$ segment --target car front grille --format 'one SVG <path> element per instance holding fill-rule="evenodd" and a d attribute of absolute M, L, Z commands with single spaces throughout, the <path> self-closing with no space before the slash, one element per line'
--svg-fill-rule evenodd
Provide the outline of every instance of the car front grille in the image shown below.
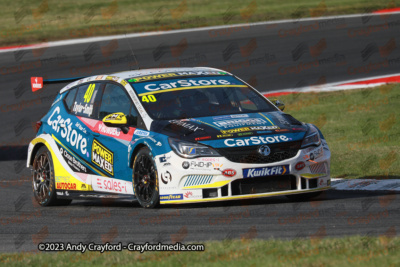
<path fill-rule="evenodd" d="M 301 141 L 294 142 L 290 142 L 278 144 L 270 144 L 268 145 L 271 151 L 271 153 L 267 156 L 263 156 L 257 152 L 260 146 L 237 147 L 231 148 L 219 148 L 218 152 L 229 160 L 233 162 L 240 163 L 270 163 L 277 162 L 292 158 L 297 154 L 301 146 Z"/>
<path fill-rule="evenodd" d="M 280 176 L 271 176 L 252 178 L 239 179 L 232 182 L 231 185 L 232 191 L 232 195 L 237 195 L 256 194 L 274 192 L 284 191 L 291 190 L 297 190 L 296 183 L 296 177 L 293 175 L 282 175 Z"/>

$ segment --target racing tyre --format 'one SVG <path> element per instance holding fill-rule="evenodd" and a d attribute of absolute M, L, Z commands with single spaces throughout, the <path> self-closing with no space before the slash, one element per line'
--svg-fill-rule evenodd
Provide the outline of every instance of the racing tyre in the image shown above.
<path fill-rule="evenodd" d="M 300 194 L 290 195 L 286 195 L 286 197 L 293 201 L 306 201 L 310 199 L 315 198 L 321 195 L 322 194 L 321 190 L 320 192 L 315 192 Z"/>
<path fill-rule="evenodd" d="M 68 199 L 57 199 L 55 187 L 54 171 L 54 167 L 50 151 L 48 150 L 46 146 L 42 146 L 38 151 L 35 156 L 33 164 L 33 179 L 32 183 L 34 196 L 37 202 L 42 206 L 62 205 L 66 205 L 70 204 L 72 200 Z"/>
<path fill-rule="evenodd" d="M 156 165 L 154 161 L 150 150 L 146 147 L 140 149 L 135 158 L 133 165 L 133 183 L 135 195 L 140 205 L 145 208 L 156 208 L 159 204 L 159 197 L 158 178 Z"/>

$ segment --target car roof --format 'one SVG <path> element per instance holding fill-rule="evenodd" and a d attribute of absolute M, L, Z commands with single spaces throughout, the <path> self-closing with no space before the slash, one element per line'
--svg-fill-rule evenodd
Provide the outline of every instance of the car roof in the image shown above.
<path fill-rule="evenodd" d="M 186 67 L 182 68 L 157 68 L 149 69 L 135 70 L 120 72 L 115 73 L 111 74 L 110 75 L 119 77 L 123 79 L 128 79 L 130 78 L 142 76 L 154 74 L 158 74 L 176 72 L 180 72 L 201 71 L 222 71 L 226 73 L 231 75 L 231 74 L 223 70 L 207 67 Z"/>
<path fill-rule="evenodd" d="M 216 68 L 204 67 L 183 67 L 179 68 L 154 68 L 138 70 L 132 70 L 120 72 L 105 74 L 100 74 L 80 79 L 69 84 L 60 90 L 60 93 L 63 93 L 76 85 L 81 84 L 79 83 L 86 82 L 96 80 L 110 80 L 107 78 L 112 77 L 112 81 L 113 80 L 120 83 L 124 80 L 132 78 L 137 77 L 155 74 L 159 74 L 175 72 L 185 72 L 206 71 L 211 72 L 220 71 L 226 73 L 224 74 L 233 75 L 230 73 Z"/>

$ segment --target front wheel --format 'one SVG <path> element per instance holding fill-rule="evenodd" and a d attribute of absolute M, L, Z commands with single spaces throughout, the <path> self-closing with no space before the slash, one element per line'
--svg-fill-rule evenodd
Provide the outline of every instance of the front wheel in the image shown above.
<path fill-rule="evenodd" d="M 68 199 L 57 199 L 55 187 L 54 171 L 54 167 L 50 151 L 48 150 L 46 146 L 42 146 L 38 151 L 35 156 L 33 164 L 33 179 L 32 183 L 34 196 L 37 202 L 42 206 L 62 205 L 66 205 L 70 204 L 72 200 Z"/>
<path fill-rule="evenodd" d="M 135 195 L 140 205 L 145 208 L 156 208 L 159 204 L 159 197 L 158 178 L 156 165 L 154 161 L 150 150 L 146 147 L 140 149 L 140 150 L 136 156 L 133 165 L 133 183 Z"/>

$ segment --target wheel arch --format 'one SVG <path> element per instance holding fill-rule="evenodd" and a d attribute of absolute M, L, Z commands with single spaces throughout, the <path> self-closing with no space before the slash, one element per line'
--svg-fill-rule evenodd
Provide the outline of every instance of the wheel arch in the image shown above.
<path fill-rule="evenodd" d="M 130 159 L 129 166 L 129 167 L 133 169 L 133 163 L 136 155 L 139 151 L 141 148 L 145 147 L 149 148 L 148 147 L 146 144 L 142 143 L 136 146 L 132 152 Z"/>
<path fill-rule="evenodd" d="M 33 162 L 37 153 L 41 147 L 46 146 L 44 143 L 40 142 L 39 142 L 35 144 L 30 155 L 29 162 L 28 161 L 29 166 L 32 166 L 33 164 Z"/>

